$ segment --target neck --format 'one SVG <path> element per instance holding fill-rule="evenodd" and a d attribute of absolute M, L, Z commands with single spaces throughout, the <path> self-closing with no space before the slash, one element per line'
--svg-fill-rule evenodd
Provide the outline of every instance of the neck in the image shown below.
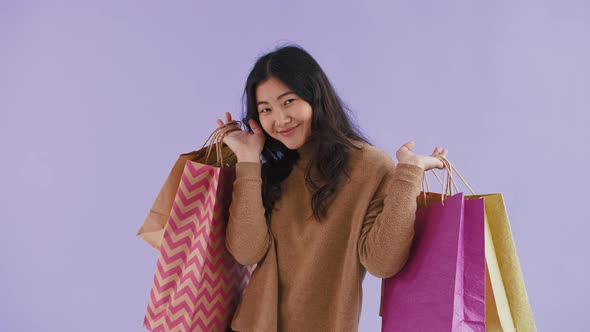
<path fill-rule="evenodd" d="M 300 159 L 300 161 L 306 161 L 306 162 L 312 159 L 313 157 L 313 153 L 315 148 L 316 142 L 314 139 L 311 139 L 303 145 L 297 149 Z"/>

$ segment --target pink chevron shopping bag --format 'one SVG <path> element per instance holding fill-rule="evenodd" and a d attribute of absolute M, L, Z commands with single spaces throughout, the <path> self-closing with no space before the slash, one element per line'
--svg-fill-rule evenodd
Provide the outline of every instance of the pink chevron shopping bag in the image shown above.
<path fill-rule="evenodd" d="M 237 305 L 251 275 L 252 267 L 240 265 L 225 248 L 225 232 L 231 200 L 233 182 L 235 178 L 235 166 L 220 161 L 213 166 L 202 161 L 186 160 L 173 203 L 162 236 L 154 279 L 143 327 L 151 331 L 202 331 L 213 332 L 230 330 L 230 324 Z M 217 157 L 221 156 L 221 140 L 207 148 L 209 153 L 214 146 L 218 149 Z"/>

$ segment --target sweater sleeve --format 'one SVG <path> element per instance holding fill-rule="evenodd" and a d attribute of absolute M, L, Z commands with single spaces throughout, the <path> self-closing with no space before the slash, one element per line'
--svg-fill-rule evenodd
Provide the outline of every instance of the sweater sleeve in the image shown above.
<path fill-rule="evenodd" d="M 420 192 L 420 188 L 424 173 L 423 169 L 414 165 L 401 163 L 396 166 L 392 165 L 381 181 L 368 207 L 363 223 L 358 244 L 359 258 L 362 265 L 373 275 L 380 278 L 389 278 L 401 270 L 407 261 L 414 234 L 414 225 L 417 205 L 416 199 Z"/>
<path fill-rule="evenodd" d="M 232 200 L 229 209 L 229 219 L 226 231 L 225 245 L 227 249 L 240 264 L 247 265 L 257 264 L 264 257 L 270 246 L 272 235 L 266 223 L 262 198 L 261 164 L 252 162 L 238 162 L 236 165 L 236 177 L 233 184 Z"/>

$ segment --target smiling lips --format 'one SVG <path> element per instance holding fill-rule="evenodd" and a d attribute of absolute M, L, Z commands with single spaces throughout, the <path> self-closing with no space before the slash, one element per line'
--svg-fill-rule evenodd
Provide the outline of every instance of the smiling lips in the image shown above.
<path fill-rule="evenodd" d="M 295 129 L 299 126 L 296 126 L 292 128 L 285 131 L 278 132 L 282 135 L 285 136 L 289 136 L 294 133 Z"/>

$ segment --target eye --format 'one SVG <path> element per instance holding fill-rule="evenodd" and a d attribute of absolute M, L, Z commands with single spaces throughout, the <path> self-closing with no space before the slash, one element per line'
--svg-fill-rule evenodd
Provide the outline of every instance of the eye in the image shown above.
<path fill-rule="evenodd" d="M 266 113 L 263 111 L 268 110 L 270 109 L 262 109 L 258 112 L 261 113 Z"/>
<path fill-rule="evenodd" d="M 284 103 L 287 104 L 289 103 L 290 105 L 290 102 L 296 100 L 294 99 L 289 99 Z"/>

